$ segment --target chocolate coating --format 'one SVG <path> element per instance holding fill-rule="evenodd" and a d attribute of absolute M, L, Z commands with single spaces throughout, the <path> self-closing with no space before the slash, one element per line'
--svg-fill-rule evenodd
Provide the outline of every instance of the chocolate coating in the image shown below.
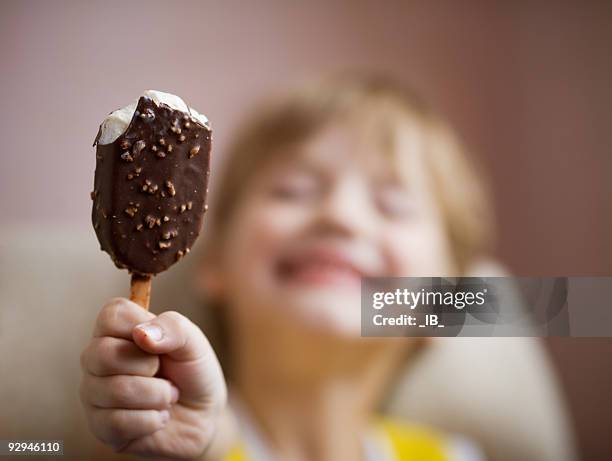
<path fill-rule="evenodd" d="M 205 211 L 210 169 L 211 129 L 187 114 L 163 104 L 158 105 L 146 97 L 141 97 L 127 130 L 111 144 L 98 145 L 100 130 L 96 139 L 96 166 L 94 182 L 92 220 L 102 250 L 107 252 L 117 266 L 136 274 L 152 275 L 166 270 L 190 250 L 200 232 Z"/>

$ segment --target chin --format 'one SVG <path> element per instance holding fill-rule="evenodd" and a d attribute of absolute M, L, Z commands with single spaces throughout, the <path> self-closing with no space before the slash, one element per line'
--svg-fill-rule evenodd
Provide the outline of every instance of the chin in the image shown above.
<path fill-rule="evenodd" d="M 361 336 L 361 323 L 360 294 L 355 291 L 344 293 L 328 289 L 322 290 L 308 290 L 308 293 L 301 293 L 297 296 L 288 296 L 284 298 L 286 302 L 284 309 L 301 327 L 307 328 L 316 333 L 348 338 L 356 338 Z"/>

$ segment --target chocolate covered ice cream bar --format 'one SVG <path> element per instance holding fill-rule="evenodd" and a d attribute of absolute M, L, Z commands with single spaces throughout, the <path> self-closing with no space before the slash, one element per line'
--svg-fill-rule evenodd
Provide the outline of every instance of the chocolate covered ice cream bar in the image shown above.
<path fill-rule="evenodd" d="M 109 254 L 117 267 L 127 269 L 138 278 L 144 280 L 167 269 L 189 252 L 201 229 L 206 208 L 206 199 L 210 168 L 211 128 L 205 116 L 190 108 L 177 96 L 156 91 L 146 91 L 135 103 L 111 113 L 101 125 L 94 143 L 96 147 L 96 168 L 94 181 L 92 219 L 94 228 L 102 249 Z"/>

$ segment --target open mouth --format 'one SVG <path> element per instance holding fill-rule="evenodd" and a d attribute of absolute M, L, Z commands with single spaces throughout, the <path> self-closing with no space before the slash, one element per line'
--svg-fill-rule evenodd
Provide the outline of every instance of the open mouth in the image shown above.
<path fill-rule="evenodd" d="M 276 270 L 277 276 L 284 282 L 303 285 L 322 285 L 359 287 L 361 280 L 367 274 L 350 257 L 337 251 L 323 250 L 311 250 L 281 259 L 278 264 Z"/>

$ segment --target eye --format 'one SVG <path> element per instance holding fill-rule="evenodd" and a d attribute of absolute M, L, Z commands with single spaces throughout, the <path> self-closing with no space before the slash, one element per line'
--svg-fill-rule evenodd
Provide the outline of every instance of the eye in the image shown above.
<path fill-rule="evenodd" d="M 273 197 L 281 200 L 296 201 L 308 200 L 317 196 L 320 186 L 318 179 L 312 174 L 301 172 L 290 172 L 279 175 L 279 177 L 273 181 L 269 189 L 269 193 Z"/>
<path fill-rule="evenodd" d="M 377 191 L 376 196 L 376 202 L 378 210 L 386 217 L 393 219 L 405 219 L 415 217 L 419 211 L 414 197 L 407 188 L 393 185 L 384 187 Z"/>

